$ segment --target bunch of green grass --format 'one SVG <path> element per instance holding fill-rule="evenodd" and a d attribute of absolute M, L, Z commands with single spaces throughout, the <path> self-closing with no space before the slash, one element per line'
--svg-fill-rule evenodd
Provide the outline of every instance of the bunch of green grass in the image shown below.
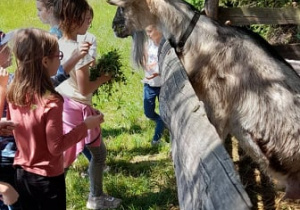
<path fill-rule="evenodd" d="M 122 64 L 120 54 L 117 49 L 112 49 L 114 50 L 109 51 L 104 54 L 99 58 L 96 60 L 96 64 L 91 68 L 90 69 L 90 81 L 94 81 L 99 77 L 104 74 L 105 75 L 111 75 L 112 79 L 108 82 L 104 84 L 101 86 L 101 90 L 105 91 L 110 97 L 112 94 L 113 82 L 123 83 L 125 86 L 127 81 L 126 77 L 122 68 Z M 99 97 L 100 91 L 96 90 L 93 94 Z"/>

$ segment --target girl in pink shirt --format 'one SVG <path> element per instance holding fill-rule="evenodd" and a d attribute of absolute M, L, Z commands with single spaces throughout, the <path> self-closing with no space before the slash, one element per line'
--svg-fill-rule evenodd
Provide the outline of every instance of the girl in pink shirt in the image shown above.
<path fill-rule="evenodd" d="M 64 175 L 63 156 L 63 152 L 86 136 L 89 129 L 99 126 L 103 120 L 103 116 L 99 115 L 94 115 L 87 118 L 81 123 L 65 134 L 63 132 L 62 114 L 64 101 L 60 94 L 56 92 L 49 77 L 55 74 L 57 70 L 63 55 L 59 48 L 56 38 L 45 31 L 39 29 L 30 28 L 17 30 L 14 37 L 12 49 L 16 58 L 17 66 L 13 80 L 8 88 L 7 99 L 9 106 L 8 118 L 18 124 L 13 132 L 17 146 L 17 151 L 15 155 L 14 164 L 17 168 L 17 189 L 20 195 L 20 199 L 23 209 L 34 210 L 38 209 L 43 210 L 66 210 L 66 191 Z"/>

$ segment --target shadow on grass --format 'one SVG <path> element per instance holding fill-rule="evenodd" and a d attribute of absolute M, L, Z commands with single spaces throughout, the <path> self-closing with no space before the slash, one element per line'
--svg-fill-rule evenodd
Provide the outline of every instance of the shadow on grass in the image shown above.
<path fill-rule="evenodd" d="M 110 169 L 109 173 L 112 175 L 116 175 L 120 173 L 125 176 L 139 177 L 142 175 L 148 177 L 154 176 L 153 175 L 153 170 L 157 170 L 157 168 L 161 169 L 165 169 L 172 166 L 170 161 L 164 159 L 162 160 L 144 160 L 137 162 L 129 162 L 125 160 L 112 160 L 109 164 Z M 165 172 L 161 171 L 156 173 L 160 174 L 158 173 L 163 173 Z"/>
<path fill-rule="evenodd" d="M 102 134 L 103 138 L 110 137 L 115 138 L 120 135 L 129 134 L 129 135 L 134 134 L 138 134 L 143 132 L 143 129 L 138 125 L 132 125 L 130 128 L 120 127 L 116 129 L 106 129 L 102 128 Z"/>
<path fill-rule="evenodd" d="M 103 138 L 110 137 L 115 138 L 120 135 L 129 134 L 129 135 L 136 134 L 140 134 L 146 131 L 139 125 L 133 125 L 129 128 L 122 127 L 115 129 L 108 129 L 102 128 L 102 134 Z M 162 139 L 168 143 L 170 142 L 170 135 L 168 130 L 166 128 L 163 133 Z M 153 130 L 154 132 L 154 127 Z"/>
<path fill-rule="evenodd" d="M 146 146 L 135 147 L 131 149 L 127 149 L 126 152 L 126 153 L 131 154 L 129 155 L 133 157 L 136 156 L 146 156 L 158 154 L 160 153 L 160 147 L 158 146 L 153 147 L 145 145 Z M 108 149 L 108 154 L 109 152 L 110 156 L 116 156 L 121 153 L 119 152 L 121 151 L 117 150 Z M 150 146 L 150 141 L 149 144 Z"/>
<path fill-rule="evenodd" d="M 144 193 L 140 195 L 130 194 L 123 195 L 119 195 L 119 197 L 123 197 L 123 200 L 121 205 L 118 209 L 123 209 L 146 210 L 150 209 L 165 210 L 179 210 L 178 198 L 177 197 L 177 192 L 174 185 L 173 186 L 169 185 L 168 187 L 162 188 L 157 192 L 152 192 Z M 121 191 L 125 192 L 128 187 L 125 183 L 122 187 L 122 185 L 117 186 L 122 189 L 124 189 Z M 110 185 L 105 187 L 110 188 Z"/>

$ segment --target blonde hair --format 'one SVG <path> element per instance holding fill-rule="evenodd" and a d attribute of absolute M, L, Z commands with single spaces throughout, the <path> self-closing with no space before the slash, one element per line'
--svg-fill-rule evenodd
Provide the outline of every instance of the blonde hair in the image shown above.
<path fill-rule="evenodd" d="M 13 80 L 9 86 L 7 94 L 7 100 L 11 103 L 20 106 L 24 106 L 32 104 L 36 96 L 40 99 L 47 93 L 54 93 L 48 95 L 59 95 L 55 90 L 51 81 L 48 71 L 42 63 L 42 59 L 46 56 L 50 56 L 54 54 L 58 49 L 58 45 L 57 40 L 54 36 L 47 32 L 43 30 L 34 28 L 28 28 L 24 29 L 20 29 L 15 32 L 14 37 L 12 41 L 12 50 L 16 58 L 17 67 L 14 76 Z"/>

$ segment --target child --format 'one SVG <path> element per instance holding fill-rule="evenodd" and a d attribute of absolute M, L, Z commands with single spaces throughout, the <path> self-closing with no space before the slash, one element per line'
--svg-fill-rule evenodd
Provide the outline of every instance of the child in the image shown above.
<path fill-rule="evenodd" d="M 74 67 L 78 61 L 82 58 L 88 53 L 89 53 L 96 58 L 96 45 L 97 47 L 95 36 L 87 32 L 85 35 L 78 35 L 78 39 L 79 38 L 83 40 L 87 40 L 92 43 L 91 47 L 90 44 L 85 42 L 81 42 L 81 45 L 79 49 L 75 51 L 68 61 L 64 62 L 64 64 L 60 65 L 56 75 L 51 78 L 54 86 L 58 86 L 62 82 L 68 78 L 69 78 L 69 73 Z M 60 21 L 59 21 L 61 10 L 61 0 L 36 0 L 36 7 L 38 12 L 37 14 L 42 23 L 49 24 L 51 28 L 49 32 L 54 35 L 59 39 L 63 36 L 59 26 Z M 83 151 L 83 153 L 90 162 L 91 156 L 90 151 L 85 148 Z M 90 7 L 91 13 L 93 17 L 93 9 Z"/>
<path fill-rule="evenodd" d="M 51 28 L 49 32 L 55 36 L 59 39 L 62 37 L 62 33 L 59 27 L 59 20 L 61 9 L 61 0 L 37 0 L 36 3 L 36 7 L 38 12 L 38 16 L 42 23 L 47 24 L 49 24 Z M 51 78 L 54 85 L 55 86 L 57 86 L 62 82 L 69 77 L 69 73 L 78 61 L 87 54 L 90 50 L 90 45 L 86 43 L 82 43 L 82 44 L 78 50 L 74 51 L 73 55 L 68 61 L 63 64 L 65 65 L 60 65 L 56 75 L 52 76 Z M 95 46 L 92 48 L 96 48 L 96 43 L 95 44 L 93 43 Z"/>
<path fill-rule="evenodd" d="M 75 126 L 86 117 L 97 113 L 92 106 L 92 93 L 102 84 L 110 80 L 111 76 L 102 75 L 94 81 L 90 81 L 89 65 L 94 61 L 93 57 L 88 54 L 77 63 L 74 69 L 70 71 L 70 78 L 61 83 L 56 89 L 59 93 L 63 95 L 65 100 L 64 107 L 64 113 L 63 117 L 64 125 L 64 131 L 66 132 Z M 77 156 L 83 149 L 85 144 L 90 151 L 92 156 L 89 166 L 90 192 L 87 204 L 87 208 L 91 209 L 110 208 L 117 208 L 120 204 L 122 200 L 104 194 L 102 185 L 103 173 L 103 167 L 105 166 L 106 154 L 106 148 L 102 139 L 100 127 L 89 131 L 88 137 L 84 139 L 74 147 L 70 148 L 65 154 L 64 158 L 65 162 L 65 168 L 67 168 L 73 163 Z M 63 32 L 63 36 L 59 41 L 59 45 L 62 50 L 67 60 L 72 55 L 73 51 L 78 48 L 77 35 L 84 35 L 90 26 L 92 18 L 89 5 L 86 0 L 62 0 L 62 6 L 63 10 L 61 14 L 60 23 L 60 27 Z"/>
<path fill-rule="evenodd" d="M 156 113 L 155 110 L 156 105 L 155 104 L 156 98 L 159 99 L 160 88 L 161 84 L 161 78 L 159 73 L 158 62 L 158 49 L 160 42 L 162 38 L 162 33 L 153 25 L 149 25 L 146 29 L 146 34 L 148 35 L 149 39 L 146 47 L 145 56 L 146 59 L 144 67 L 145 77 L 142 82 L 144 83 L 144 112 L 147 118 L 151 119 L 151 120 L 155 121 L 156 125 L 155 132 L 151 142 L 152 145 L 155 145 L 159 143 L 163 133 L 164 128 L 164 124 L 159 114 Z"/>
<path fill-rule="evenodd" d="M 66 134 L 63 133 L 62 117 L 63 103 L 63 98 L 55 91 L 50 79 L 56 72 L 63 55 L 59 48 L 56 38 L 48 33 L 39 29 L 29 28 L 27 29 L 21 29 L 15 32 L 12 49 L 17 61 L 17 68 L 14 75 L 14 78 L 8 88 L 7 95 L 7 99 L 9 106 L 8 118 L 17 123 L 18 125 L 13 132 L 17 146 L 17 151 L 14 160 L 14 165 L 17 169 L 17 174 L 16 179 L 17 189 L 20 195 L 20 201 L 23 209 L 58 210 L 66 210 L 66 189 L 64 176 L 63 157 L 63 152 L 86 136 L 89 129 L 97 127 L 103 122 L 103 115 L 97 115 L 91 116 L 80 123 Z"/>
<path fill-rule="evenodd" d="M 14 122 L 8 121 L 3 121 L 3 118 L 1 122 L 0 133 L 0 182 L 2 183 L 2 187 L 0 187 L 0 193 L 3 197 L 3 201 L 4 202 L 0 201 L 0 210 L 16 210 L 21 209 L 19 202 L 17 202 L 18 194 L 15 190 L 15 180 L 14 182 L 15 171 L 16 171 L 13 165 L 14 156 L 16 151 L 16 146 L 14 138 L 12 135 L 12 130 L 15 126 Z M 6 34 L 1 31 L 0 34 L 0 113 L 3 113 L 2 117 L 6 117 L 5 100 L 7 83 L 8 85 L 9 75 L 7 69 L 11 64 L 12 57 L 10 48 L 8 46 L 8 41 L 13 37 L 13 31 Z M 6 206 L 6 204 L 10 206 Z"/>
<path fill-rule="evenodd" d="M 91 43 L 90 50 L 89 48 L 89 53 L 95 60 L 97 56 L 97 44 L 96 37 L 92 34 L 87 31 L 84 35 L 77 35 L 77 40 L 79 43 L 83 42 L 87 42 Z M 91 20 L 89 28 L 91 28 L 92 24 L 92 19 L 93 21 L 94 15 L 93 9 L 90 5 L 90 9 L 89 9 L 91 17 Z"/>
<path fill-rule="evenodd" d="M 37 0 L 36 3 L 36 7 L 38 12 L 38 16 L 42 23 L 47 24 L 51 25 L 49 26 L 51 27 L 49 32 L 54 35 L 59 39 L 62 37 L 62 33 L 60 29 L 59 28 L 59 20 L 56 13 L 53 12 L 57 11 L 59 14 L 60 6 L 60 0 Z"/>
<path fill-rule="evenodd" d="M 0 194 L 2 197 L 0 205 L 0 209 L 3 210 L 9 209 L 12 210 L 20 209 L 19 203 L 17 202 L 19 195 L 15 189 L 14 180 L 15 170 L 12 166 L 13 157 L 7 157 L 9 153 L 14 152 L 16 150 L 11 151 L 11 149 L 7 148 L 10 144 L 14 144 L 14 138 L 12 142 L 6 141 L 6 136 L 12 136 L 12 131 L 15 126 L 14 122 L 8 121 L 0 121 L 0 147 L 1 151 L 0 160 Z M 8 71 L 0 66 L 0 113 L 3 110 L 6 92 L 6 87 L 8 79 Z M 2 57 L 3 47 L 4 45 L 2 41 L 0 48 L 0 57 Z M 7 55 L 10 57 L 10 54 Z"/>

